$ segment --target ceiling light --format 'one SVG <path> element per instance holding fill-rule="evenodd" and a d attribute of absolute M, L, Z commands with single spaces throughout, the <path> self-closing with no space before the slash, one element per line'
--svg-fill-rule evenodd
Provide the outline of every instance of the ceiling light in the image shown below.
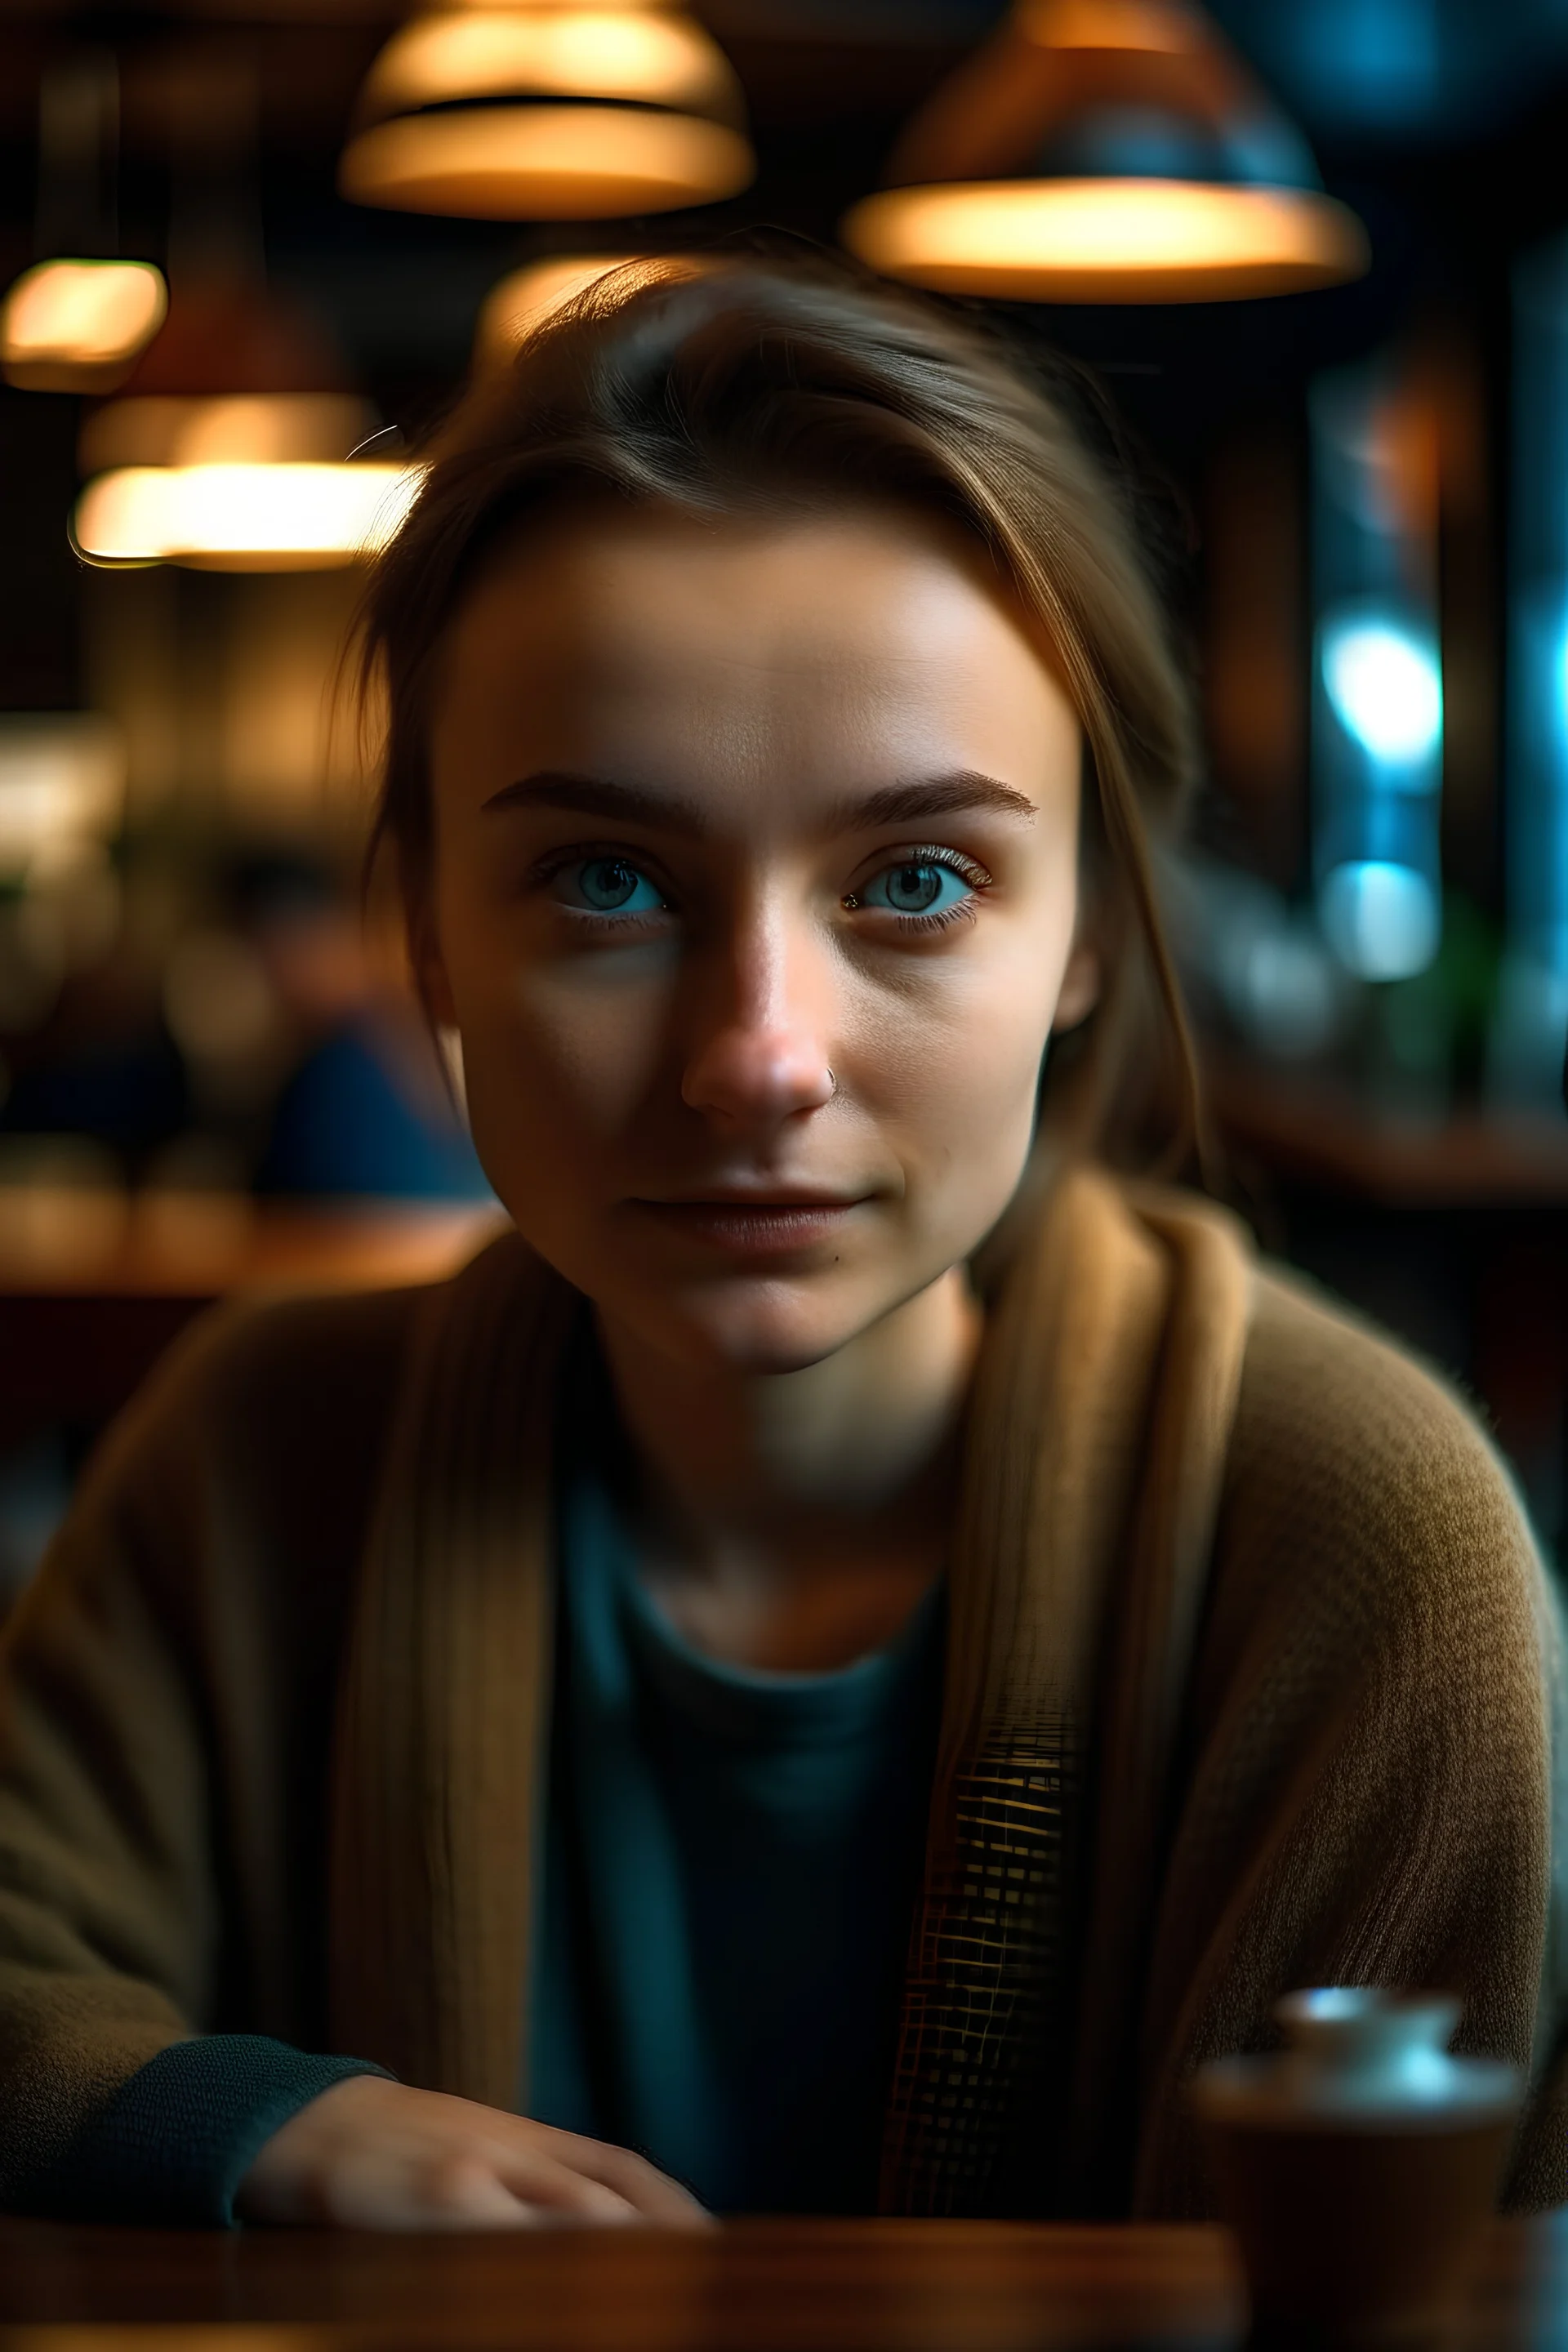
<path fill-rule="evenodd" d="M 719 49 L 692 19 L 677 12 L 555 8 L 520 13 L 462 10 L 417 17 L 392 38 L 376 59 L 364 85 L 362 104 L 376 119 L 405 112 L 416 107 L 514 95 L 595 99 L 658 105 L 728 117 L 735 112 L 733 76 Z"/>
<path fill-rule="evenodd" d="M 72 541 L 84 560 L 104 565 L 175 562 L 198 568 L 253 571 L 331 568 L 374 554 L 399 528 L 418 489 L 423 469 L 382 464 L 284 463 L 122 467 L 100 476 L 86 486 L 76 506 Z"/>
<path fill-rule="evenodd" d="M 884 192 L 864 201 L 850 214 L 845 234 L 856 251 L 883 272 L 937 290 L 1025 300 L 1117 301 L 1220 299 L 1310 289 L 1360 274 L 1365 266 L 1365 240 L 1352 214 L 1324 197 L 1309 204 L 1296 191 L 1225 186 L 1165 180 L 1044 179 L 1031 182 L 963 184 Z"/>
<path fill-rule="evenodd" d="M 1362 275 L 1371 257 L 1356 215 L 1322 194 L 1309 150 L 1194 10 L 1173 0 L 1019 0 L 1002 29 L 934 97 L 910 125 L 889 167 L 892 186 L 859 203 L 845 219 L 843 235 L 855 252 L 886 273 L 941 290 L 1023 300 L 1086 301 L 1212 300 L 1307 289 Z"/>
<path fill-rule="evenodd" d="M 77 847 L 111 835 L 121 816 L 127 757 L 123 738 L 113 721 L 97 713 L 8 714 L 0 719 L 0 875 L 14 876 L 47 852 Z"/>
<path fill-rule="evenodd" d="M 353 201 L 403 209 L 492 218 L 612 217 L 721 200 L 746 186 L 755 173 L 739 85 L 723 54 L 693 19 L 676 7 L 576 7 L 559 5 L 449 8 L 420 16 L 394 37 L 372 68 L 361 100 L 360 126 L 340 162 L 339 187 Z"/>
<path fill-rule="evenodd" d="M 164 282 L 159 269 L 145 262 L 97 259 L 56 259 L 35 265 L 14 283 L 0 308 L 0 363 L 8 381 L 22 389 L 101 392 L 120 382 L 161 325 L 167 307 Z"/>
<path fill-rule="evenodd" d="M 376 431 L 375 411 L 355 394 L 326 393 L 242 393 L 225 395 L 143 394 L 110 401 L 86 416 L 78 439 L 79 460 L 84 475 L 116 467 L 226 463 L 339 462 Z"/>

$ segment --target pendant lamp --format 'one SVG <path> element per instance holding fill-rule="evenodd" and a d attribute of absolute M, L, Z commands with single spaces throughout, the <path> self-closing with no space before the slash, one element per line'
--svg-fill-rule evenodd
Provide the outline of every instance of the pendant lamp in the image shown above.
<path fill-rule="evenodd" d="M 162 324 L 167 299 L 161 271 L 147 261 L 114 258 L 119 102 L 118 75 L 113 58 L 91 51 L 45 74 L 40 89 L 37 245 L 47 256 L 16 279 L 0 306 L 0 367 L 10 383 L 25 390 L 98 393 L 110 390 L 122 378 Z"/>
<path fill-rule="evenodd" d="M 176 281 L 167 322 L 117 397 L 90 413 L 81 427 L 78 452 L 87 480 L 72 517 L 72 542 L 83 559 L 99 566 L 174 562 L 199 568 L 253 571 L 312 569 L 344 565 L 373 551 L 395 529 L 418 487 L 417 470 L 384 461 L 350 460 L 350 452 L 374 431 L 374 415 L 347 384 L 335 352 L 309 317 L 260 280 L 236 274 Z"/>
<path fill-rule="evenodd" d="M 889 186 L 853 207 L 841 230 L 850 248 L 884 273 L 944 292 L 1029 301 L 1163 302 L 1237 299 L 1323 287 L 1364 274 L 1371 251 L 1357 216 L 1324 194 L 1309 148 L 1196 7 L 1179 0 L 1017 0 L 1005 22 L 910 122 L 889 165 Z"/>
<path fill-rule="evenodd" d="M 747 185 L 755 173 L 738 81 L 719 47 L 689 15 L 678 6 L 520 5 L 452 6 L 415 17 L 380 52 L 362 92 L 356 129 L 339 163 L 340 191 L 354 202 L 421 212 L 489 218 L 611 218 L 722 200 Z"/>

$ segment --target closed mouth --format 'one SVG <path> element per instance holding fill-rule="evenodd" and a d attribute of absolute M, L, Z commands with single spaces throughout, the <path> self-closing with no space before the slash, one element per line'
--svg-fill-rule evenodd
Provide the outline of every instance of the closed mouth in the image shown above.
<path fill-rule="evenodd" d="M 860 1203 L 856 1197 L 795 1193 L 766 1195 L 725 1193 L 638 1201 L 634 1205 L 688 1238 L 732 1251 L 786 1252 L 810 1246 L 836 1227 Z"/>

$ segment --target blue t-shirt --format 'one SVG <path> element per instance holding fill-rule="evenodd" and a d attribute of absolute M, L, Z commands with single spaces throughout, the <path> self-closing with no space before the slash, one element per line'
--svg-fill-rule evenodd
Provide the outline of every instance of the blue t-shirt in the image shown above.
<path fill-rule="evenodd" d="M 556 1696 L 525 2110 L 542 2121 L 637 2148 L 719 2212 L 873 2212 L 901 1987 L 922 1864 L 942 1680 L 944 1593 L 933 1587 L 891 1647 L 830 1674 L 777 1675 L 723 1666 L 688 1645 L 640 1583 L 609 1478 L 583 1465 L 563 1494 Z"/>

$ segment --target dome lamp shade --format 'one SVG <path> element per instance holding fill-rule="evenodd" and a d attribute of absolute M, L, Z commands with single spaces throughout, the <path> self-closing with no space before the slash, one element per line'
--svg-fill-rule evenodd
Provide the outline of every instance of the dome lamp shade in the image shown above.
<path fill-rule="evenodd" d="M 1305 290 L 1363 275 L 1371 255 L 1357 216 L 1323 192 L 1310 149 L 1195 9 L 1177 0 L 1020 0 L 1008 19 L 910 122 L 889 163 L 889 186 L 856 205 L 844 222 L 845 242 L 876 268 L 935 290 L 1029 301 L 1152 302 L 1226 299 Z"/>
<path fill-rule="evenodd" d="M 0 308 L 0 362 L 8 382 L 21 389 L 100 393 L 110 390 L 124 378 L 162 324 L 166 310 L 166 291 L 161 272 L 150 263 L 131 260 L 58 258 L 34 265 L 13 284 Z"/>
<path fill-rule="evenodd" d="M 739 84 L 722 52 L 694 19 L 674 6 L 516 6 L 438 9 L 416 18 L 390 40 L 367 76 L 355 130 L 340 162 L 339 188 L 351 201 L 408 210 L 484 218 L 613 218 L 722 200 L 747 185 L 755 172 Z"/>
<path fill-rule="evenodd" d="M 176 281 L 167 320 L 117 396 L 90 410 L 82 422 L 78 451 L 86 480 L 71 520 L 71 543 L 84 562 L 105 568 L 164 563 L 237 571 L 300 571 L 348 564 L 374 551 L 399 523 L 418 487 L 419 469 L 386 461 L 373 412 L 347 381 L 338 354 L 311 315 L 263 281 L 219 275 Z M 350 456 L 369 439 L 374 456 Z"/>

